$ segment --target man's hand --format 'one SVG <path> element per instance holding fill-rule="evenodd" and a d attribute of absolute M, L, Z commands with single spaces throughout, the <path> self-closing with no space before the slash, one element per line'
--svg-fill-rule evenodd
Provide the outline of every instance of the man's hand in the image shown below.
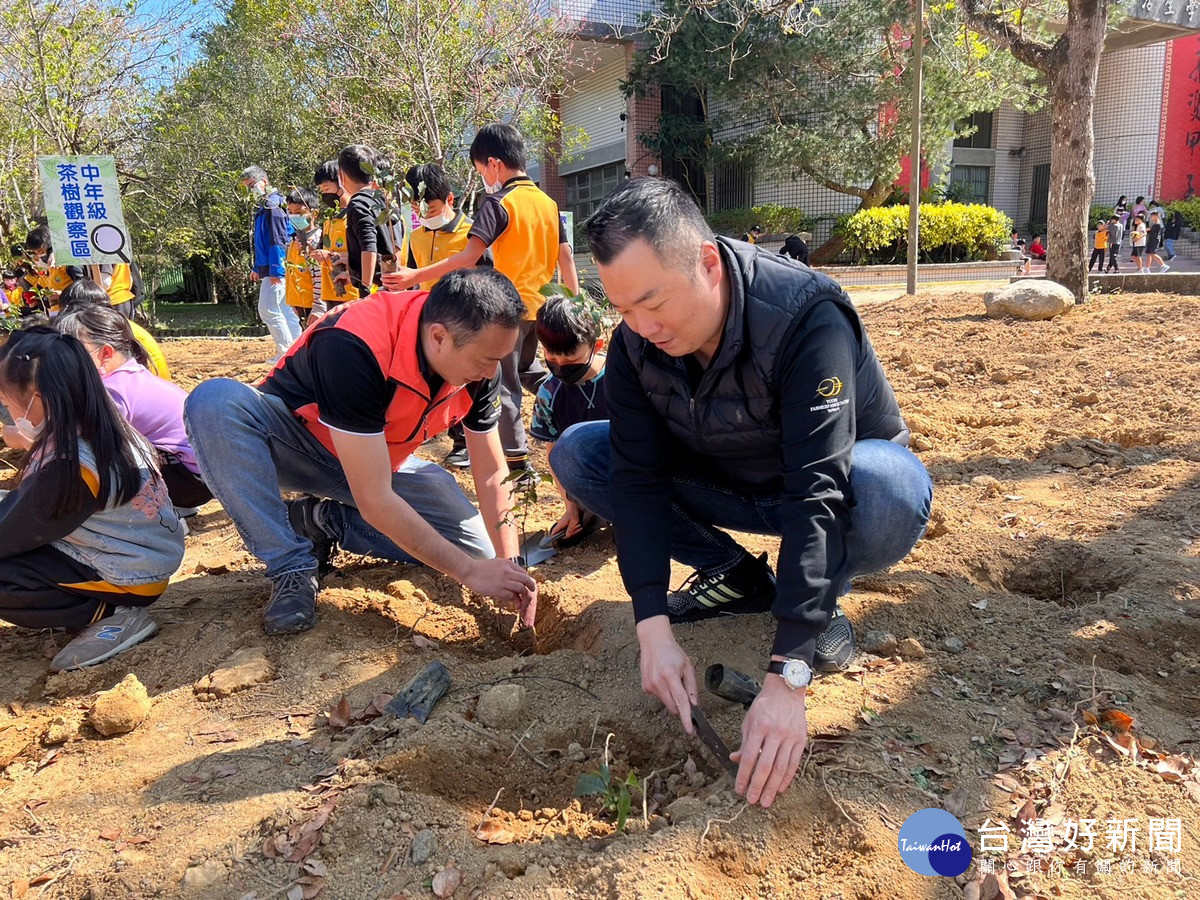
<path fill-rule="evenodd" d="M 279 276 L 269 276 L 269 282 L 273 285 L 277 285 L 283 282 L 283 278 Z"/>
<path fill-rule="evenodd" d="M 403 291 L 415 285 L 420 281 L 419 270 L 400 266 L 395 271 L 382 274 L 382 281 L 387 290 L 398 291 Z"/>
<path fill-rule="evenodd" d="M 694 669 L 687 655 L 675 640 L 667 616 L 661 615 L 642 620 L 636 625 L 640 648 L 640 666 L 643 692 L 658 698 L 671 714 L 679 716 L 686 733 L 692 734 L 691 706 L 699 701 Z"/>
<path fill-rule="evenodd" d="M 253 270 L 250 274 L 250 278 L 251 282 L 256 283 L 260 282 L 260 277 L 258 273 Z"/>
<path fill-rule="evenodd" d="M 571 537 L 581 529 L 581 510 L 577 503 L 571 500 L 565 501 L 566 511 L 549 532 L 560 537 Z"/>
<path fill-rule="evenodd" d="M 494 558 L 485 560 L 473 560 L 461 581 L 470 591 L 495 599 L 523 613 L 531 604 L 536 602 L 537 586 L 532 577 L 517 563 L 507 559 Z"/>
<path fill-rule="evenodd" d="M 777 796 L 789 787 L 796 773 L 807 742 L 807 725 L 805 711 L 805 691 L 790 689 L 779 675 L 767 674 L 762 691 L 750 707 L 742 726 L 742 746 L 731 754 L 731 760 L 739 764 L 735 785 L 736 792 L 745 796 L 746 802 L 769 808 Z"/>

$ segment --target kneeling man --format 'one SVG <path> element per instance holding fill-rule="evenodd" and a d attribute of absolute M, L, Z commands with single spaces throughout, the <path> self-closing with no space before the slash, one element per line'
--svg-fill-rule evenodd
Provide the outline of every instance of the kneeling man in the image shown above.
<path fill-rule="evenodd" d="M 931 496 L 930 476 L 906 446 L 909 434 L 891 388 L 850 299 L 833 280 L 791 260 L 713 235 L 696 205 L 671 181 L 650 178 L 627 181 L 606 198 L 586 223 L 589 244 L 608 298 L 622 318 L 606 361 L 609 422 L 579 424 L 565 432 L 551 454 L 551 465 L 570 498 L 613 522 L 620 569 L 637 618 L 643 689 L 661 700 L 691 733 L 690 706 L 698 700 L 693 664 L 673 638 L 671 625 L 727 614 L 771 611 L 779 622 L 762 691 L 744 720 L 736 790 L 766 807 L 792 782 L 806 742 L 805 691 L 813 670 L 844 670 L 854 654 L 854 630 L 836 602 L 853 576 L 883 570 L 907 555 L 927 525 Z M 777 579 L 763 556 L 753 557 L 722 529 L 781 535 Z M 673 558 L 697 570 L 679 590 L 669 591 L 669 562 Z"/>
<path fill-rule="evenodd" d="M 223 378 L 198 385 L 185 404 L 187 428 L 204 479 L 231 517 L 248 549 L 265 564 L 273 586 L 262 624 L 268 634 L 300 632 L 315 625 L 318 581 L 337 543 L 350 552 L 427 565 L 453 577 L 473 591 L 531 612 L 537 585 L 516 562 L 520 539 L 513 525 L 505 525 L 511 505 L 507 468 L 497 429 L 500 407 L 500 364 L 514 349 L 526 308 L 513 284 L 495 269 L 471 269 L 446 275 L 431 292 L 378 293 L 338 308 L 307 329 L 258 387 Z M 464 424 L 480 511 L 475 509 L 448 471 L 410 455 L 422 442 L 460 422 Z M 280 490 L 310 495 L 284 504 Z"/>

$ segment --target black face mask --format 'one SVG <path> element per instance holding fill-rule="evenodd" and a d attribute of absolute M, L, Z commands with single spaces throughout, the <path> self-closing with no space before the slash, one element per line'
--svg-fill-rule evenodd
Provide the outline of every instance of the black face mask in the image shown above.
<path fill-rule="evenodd" d="M 593 350 L 589 357 L 587 362 L 562 365 L 547 361 L 547 366 L 552 375 L 565 383 L 576 384 L 583 379 L 590 368 L 595 351 Z"/>
<path fill-rule="evenodd" d="M 324 204 L 331 207 L 338 205 L 339 198 L 339 194 L 332 192 L 326 192 L 321 194 L 321 199 Z"/>

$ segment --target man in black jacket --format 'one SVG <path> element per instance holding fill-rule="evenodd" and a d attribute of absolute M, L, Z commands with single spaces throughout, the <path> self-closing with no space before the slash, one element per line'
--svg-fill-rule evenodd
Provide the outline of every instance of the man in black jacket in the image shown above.
<path fill-rule="evenodd" d="M 906 445 L 909 432 L 854 306 L 834 281 L 775 254 L 713 236 L 695 204 L 667 179 L 634 179 L 610 194 L 586 223 L 589 243 L 608 297 L 623 319 L 608 354 L 606 381 L 610 423 L 584 423 L 566 431 L 552 452 L 552 466 L 570 497 L 614 523 L 620 569 L 637 621 L 643 690 L 658 697 L 690 733 L 690 706 L 698 700 L 693 665 L 673 637 L 670 625 L 731 613 L 772 611 L 779 623 L 762 692 L 745 717 L 736 788 L 750 802 L 768 806 L 793 779 L 806 742 L 804 695 L 811 669 L 842 670 L 854 654 L 853 630 L 836 603 L 854 575 L 881 570 L 904 558 L 925 530 L 931 496 L 931 478 Z M 751 557 L 724 529 L 782 535 L 777 583 L 764 557 Z M 668 591 L 671 557 L 697 569 L 679 591 Z"/>

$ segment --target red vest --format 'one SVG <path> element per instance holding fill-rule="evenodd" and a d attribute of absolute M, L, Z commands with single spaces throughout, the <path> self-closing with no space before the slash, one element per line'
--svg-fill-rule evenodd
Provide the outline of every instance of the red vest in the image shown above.
<path fill-rule="evenodd" d="M 370 348 L 386 378 L 397 386 L 386 413 L 384 433 L 393 470 L 397 469 L 414 450 L 429 438 L 446 430 L 465 416 L 473 404 L 471 396 L 463 387 L 444 384 L 434 397 L 429 395 L 429 386 L 420 372 L 417 354 L 420 314 L 428 295 L 428 291 L 383 292 L 343 305 L 303 333 L 277 365 L 281 368 L 322 326 L 343 329 L 362 339 Z M 294 411 L 307 428 L 332 454 L 337 455 L 328 427 L 319 421 L 319 411 L 315 402 Z M 342 389 L 355 390 L 354 384 L 344 384 Z"/>

